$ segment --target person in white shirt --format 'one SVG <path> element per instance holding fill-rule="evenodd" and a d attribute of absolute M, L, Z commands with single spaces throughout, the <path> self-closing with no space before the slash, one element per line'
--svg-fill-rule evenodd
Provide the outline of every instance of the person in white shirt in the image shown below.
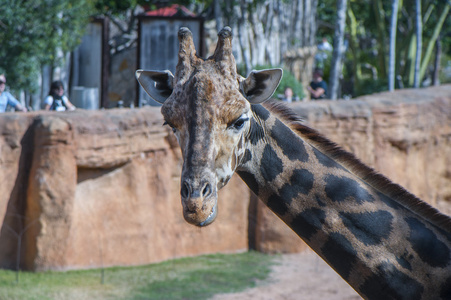
<path fill-rule="evenodd" d="M 321 43 L 317 46 L 319 48 L 317 49 L 321 51 L 325 51 L 332 52 L 333 50 L 333 49 L 332 45 L 328 42 L 327 38 L 323 38 Z"/>
<path fill-rule="evenodd" d="M 25 112 L 28 110 L 25 106 L 21 105 L 19 101 L 10 93 L 6 91 L 5 92 L 6 84 L 6 77 L 4 74 L 0 74 L 0 113 L 4 113 L 5 112 L 8 105 L 9 105 L 17 110 Z"/>
<path fill-rule="evenodd" d="M 49 94 L 44 100 L 45 106 L 45 110 L 65 111 L 68 110 L 75 110 L 76 108 L 69 100 L 64 94 L 64 86 L 62 82 L 60 81 L 54 81 L 51 85 Z"/>

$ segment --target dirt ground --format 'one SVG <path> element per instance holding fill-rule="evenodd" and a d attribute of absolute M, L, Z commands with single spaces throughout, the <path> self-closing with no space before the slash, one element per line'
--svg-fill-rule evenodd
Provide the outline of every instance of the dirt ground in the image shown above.
<path fill-rule="evenodd" d="M 211 300 L 291 300 L 309 299 L 320 300 L 324 299 L 331 300 L 356 300 L 361 298 L 343 279 L 320 258 L 313 251 L 308 251 L 297 254 L 289 254 L 281 255 L 273 269 L 270 275 L 269 282 L 265 282 L 254 288 L 251 288 L 240 293 L 215 295 Z"/>

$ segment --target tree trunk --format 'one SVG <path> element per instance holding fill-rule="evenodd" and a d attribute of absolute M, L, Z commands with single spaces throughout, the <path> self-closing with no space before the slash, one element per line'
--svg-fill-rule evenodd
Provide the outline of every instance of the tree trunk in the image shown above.
<path fill-rule="evenodd" d="M 396 77 L 395 71 L 396 49 L 396 36 L 397 26 L 398 12 L 398 8 L 399 0 L 393 0 L 392 3 L 392 13 L 390 27 L 390 38 L 389 61 L 389 71 L 388 75 L 389 81 L 389 91 L 393 91 L 395 87 L 395 75 Z"/>
<path fill-rule="evenodd" d="M 277 0 L 272 0 L 270 6 L 270 14 L 271 18 L 269 19 L 270 25 L 266 35 L 268 41 L 267 48 L 268 46 L 267 54 L 266 54 L 269 64 L 274 66 L 280 64 L 281 57 L 280 50 L 280 41 L 279 36 L 280 32 L 279 9 L 279 4 Z"/>
<path fill-rule="evenodd" d="M 306 88 L 309 84 L 312 78 L 312 73 L 315 61 L 314 58 L 317 51 L 316 40 L 316 12 L 317 2 L 308 0 L 298 0 L 294 1 L 282 1 L 283 7 L 289 14 L 284 15 L 289 19 L 285 29 L 287 42 L 285 48 L 281 47 L 283 67 L 291 72 L 302 85 L 304 88 L 304 95 L 308 95 Z"/>
<path fill-rule="evenodd" d="M 302 1 L 293 1 L 295 6 L 293 10 L 294 16 L 294 22 L 292 22 L 292 32 L 289 34 L 293 34 L 292 37 L 293 35 L 295 41 L 294 45 L 298 46 L 303 44 L 302 43 L 299 37 L 296 36 L 301 34 L 303 28 L 304 12 L 304 6 Z"/>
<path fill-rule="evenodd" d="M 256 13 L 250 14 L 250 20 L 251 26 L 254 30 L 254 34 L 253 38 L 251 42 L 252 56 L 252 62 L 253 66 L 265 64 L 266 59 L 265 52 L 267 45 L 267 41 L 265 35 L 264 27 L 261 20 L 260 21 L 259 16 L 263 15 L 263 10 L 261 7 L 257 9 Z"/>
<path fill-rule="evenodd" d="M 241 52 L 246 71 L 246 75 L 249 74 L 252 69 L 251 56 L 250 49 L 250 45 L 248 37 L 248 17 L 247 4 L 246 0 L 242 0 L 239 7 L 239 11 L 240 17 L 238 23 L 238 35 Z M 238 6 L 236 6 L 236 10 L 238 14 Z"/>
<path fill-rule="evenodd" d="M 349 47 L 353 57 L 352 66 L 353 76 L 353 94 L 359 93 L 360 89 L 360 83 L 362 79 L 362 66 L 360 62 L 361 60 L 360 55 L 361 51 L 359 45 L 357 33 L 358 27 L 357 23 L 356 18 L 352 10 L 351 6 L 348 6 L 347 13 L 347 18 L 348 26 L 350 34 L 349 43 Z"/>
<path fill-rule="evenodd" d="M 439 20 L 436 25 L 434 29 L 433 34 L 430 40 L 429 41 L 421 66 L 420 73 L 420 81 L 424 76 L 426 72 L 427 66 L 430 60 L 434 46 L 435 42 L 438 38 L 441 30 L 450 10 L 451 6 L 451 4 L 445 4 L 445 6 L 442 11 Z"/>
<path fill-rule="evenodd" d="M 337 17 L 334 36 L 334 49 L 333 49 L 331 66 L 329 82 L 329 95 L 330 99 L 335 100 L 337 99 L 339 90 L 339 81 L 341 76 L 342 68 L 342 62 L 344 51 L 344 44 L 343 46 L 345 28 L 346 16 L 347 4 L 347 0 L 337 0 Z"/>
<path fill-rule="evenodd" d="M 317 0 L 296 0 L 292 1 L 278 0 L 268 0 L 260 1 L 240 0 L 236 6 L 232 0 L 225 0 L 223 7 L 227 7 L 221 11 L 223 23 L 231 25 L 235 35 L 235 41 L 233 50 L 238 65 L 243 65 L 245 70 L 250 70 L 258 65 L 281 66 L 286 63 L 284 54 L 306 48 L 309 51 L 300 51 L 304 53 L 311 53 L 311 48 L 315 45 L 316 31 L 316 14 Z M 310 77 L 314 60 L 307 58 L 309 63 L 305 63 L 306 57 L 290 59 L 289 66 L 296 60 L 297 70 L 301 70 L 295 75 L 298 79 Z M 215 0 L 215 10 L 217 6 L 219 1 Z M 215 18 L 221 20 L 217 15 L 215 11 Z"/>
<path fill-rule="evenodd" d="M 439 74 L 440 69 L 441 53 L 441 41 L 439 37 L 436 42 L 436 53 L 435 58 L 433 75 L 432 79 L 432 83 L 434 86 L 438 86 L 440 85 Z"/>
<path fill-rule="evenodd" d="M 380 77 L 384 78 L 387 76 L 386 63 L 387 54 L 386 51 L 386 42 L 387 44 L 386 30 L 384 17 L 385 13 L 383 6 L 382 0 L 372 0 L 373 7 L 373 11 L 376 23 L 377 29 L 378 40 L 380 46 L 378 49 L 377 58 L 378 56 L 378 67 L 377 67 Z"/>
<path fill-rule="evenodd" d="M 214 0 L 214 15 L 216 22 L 216 28 L 218 32 L 224 27 L 223 16 L 222 17 L 221 6 L 221 2 L 223 1 L 218 0 Z"/>
<path fill-rule="evenodd" d="M 421 62 L 422 44 L 422 25 L 421 4 L 421 0 L 416 0 L 415 4 L 416 12 L 416 23 L 415 21 L 416 35 L 417 39 L 416 40 L 416 54 L 415 59 L 414 80 L 414 87 L 417 88 L 420 86 L 420 66 Z"/>

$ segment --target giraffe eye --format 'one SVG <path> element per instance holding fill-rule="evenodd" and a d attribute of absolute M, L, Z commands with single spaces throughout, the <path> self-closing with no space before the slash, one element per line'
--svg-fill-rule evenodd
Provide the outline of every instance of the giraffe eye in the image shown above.
<path fill-rule="evenodd" d="M 250 119 L 246 117 L 241 117 L 235 121 L 228 127 L 231 128 L 238 130 L 242 129 L 244 125 L 244 124 Z"/>

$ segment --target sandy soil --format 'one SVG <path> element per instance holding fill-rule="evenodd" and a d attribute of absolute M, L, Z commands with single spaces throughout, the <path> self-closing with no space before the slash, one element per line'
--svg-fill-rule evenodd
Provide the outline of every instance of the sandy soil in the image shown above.
<path fill-rule="evenodd" d="M 234 300 L 238 299 L 243 300 L 287 300 L 312 299 L 319 300 L 323 299 L 334 300 L 355 300 L 361 298 L 341 277 L 313 252 L 308 251 L 298 254 L 291 254 L 281 255 L 273 269 L 268 282 L 265 282 L 258 286 L 244 291 L 240 293 L 215 295 L 211 300 Z"/>

